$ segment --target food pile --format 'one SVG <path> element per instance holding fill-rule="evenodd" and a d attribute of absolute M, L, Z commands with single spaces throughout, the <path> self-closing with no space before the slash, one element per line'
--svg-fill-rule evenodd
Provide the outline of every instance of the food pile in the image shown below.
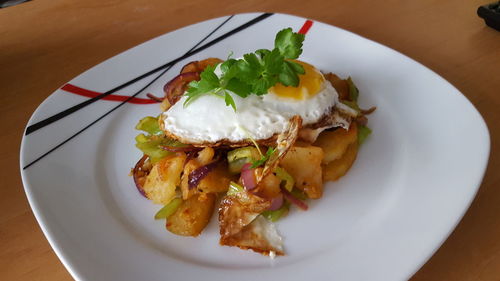
<path fill-rule="evenodd" d="M 299 60 L 304 36 L 287 28 L 277 33 L 273 50 L 261 49 L 237 59 L 230 57 L 224 61 L 214 58 L 189 63 L 182 68 L 181 73 L 165 85 L 161 105 L 162 113 L 156 117 L 144 117 L 135 128 L 144 132 L 136 136 L 136 145 L 144 154 L 132 170 L 135 184 L 140 193 L 154 203 L 164 206 L 155 214 L 155 219 L 166 219 L 166 230 L 178 235 L 197 236 L 203 231 L 216 209 L 220 228 L 220 244 L 248 249 L 267 255 L 284 255 L 283 242 L 273 223 L 287 215 L 292 206 L 304 211 L 308 210 L 307 200 L 322 198 L 324 182 L 337 180 L 349 170 L 356 158 L 359 147 L 371 132 L 367 125 L 367 116 L 376 109 L 362 110 L 357 103 L 359 92 L 351 78 L 342 79 L 332 73 L 324 74 L 311 65 Z"/>

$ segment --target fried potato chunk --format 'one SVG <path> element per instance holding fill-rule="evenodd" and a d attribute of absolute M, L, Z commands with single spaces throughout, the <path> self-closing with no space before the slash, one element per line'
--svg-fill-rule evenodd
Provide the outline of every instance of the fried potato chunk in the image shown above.
<path fill-rule="evenodd" d="M 186 153 L 180 152 L 170 156 L 166 157 L 155 164 L 151 170 L 144 183 L 143 188 L 146 197 L 153 201 L 155 203 L 165 205 L 169 203 L 175 196 L 175 189 L 180 184 L 183 167 L 186 157 Z"/>
<path fill-rule="evenodd" d="M 355 122 L 352 122 L 348 130 L 343 129 L 339 128 L 333 131 L 325 131 L 320 134 L 314 145 L 322 148 L 324 152 L 324 157 L 321 164 L 326 164 L 332 161 L 339 159 L 343 156 L 347 149 L 350 144 L 357 142 L 357 126 Z"/>
<path fill-rule="evenodd" d="M 204 194 L 202 195 L 195 195 L 182 202 L 181 206 L 177 209 L 175 213 L 168 217 L 166 225 L 167 230 L 175 234 L 185 236 L 198 236 L 207 225 L 212 215 L 214 209 L 216 196 L 215 194 Z"/>
<path fill-rule="evenodd" d="M 277 196 L 281 193 L 280 185 L 281 181 L 275 174 L 271 173 L 270 173 L 261 180 L 259 187 L 259 194 L 265 198 L 273 198 Z"/>
<path fill-rule="evenodd" d="M 189 174 L 198 168 L 205 165 L 209 164 L 213 158 L 215 153 L 214 149 L 210 147 L 206 147 L 198 153 L 197 157 L 188 161 L 184 166 L 184 170 L 182 175 L 181 184 L 181 188 L 182 196 L 183 200 L 186 200 L 194 194 L 196 193 L 196 189 L 189 189 L 189 185 L 188 182 L 189 178 Z"/>
<path fill-rule="evenodd" d="M 229 172 L 228 168 L 227 163 L 221 162 L 210 172 L 209 172 L 207 176 L 201 180 L 197 188 L 199 192 L 208 193 L 212 193 L 225 192 L 228 190 L 229 184 L 231 180 L 238 180 L 233 176 Z"/>
<path fill-rule="evenodd" d="M 355 160 L 357 156 L 358 148 L 358 143 L 354 142 L 349 145 L 346 150 L 342 157 L 327 164 L 323 166 L 323 181 L 334 181 L 345 175 L 351 167 Z"/>
<path fill-rule="evenodd" d="M 305 192 L 309 198 L 316 199 L 322 197 L 323 186 L 321 162 L 324 156 L 323 150 L 321 147 L 313 146 L 297 147 L 292 147 L 281 161 L 280 166 L 284 168 L 295 180 L 295 186 Z"/>

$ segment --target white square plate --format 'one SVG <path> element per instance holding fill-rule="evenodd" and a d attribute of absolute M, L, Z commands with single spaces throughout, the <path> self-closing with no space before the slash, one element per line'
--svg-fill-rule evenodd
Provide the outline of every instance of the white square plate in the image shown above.
<path fill-rule="evenodd" d="M 135 124 L 142 117 L 160 113 L 158 104 L 142 104 L 148 91 L 162 97 L 162 88 L 187 62 L 212 57 L 226 58 L 230 50 L 237 57 L 260 48 L 271 48 L 277 30 L 287 27 L 299 30 L 307 19 L 288 15 L 239 14 L 198 23 L 158 37 L 101 63 L 72 80 L 49 96 L 33 114 L 22 142 L 21 167 L 25 190 L 34 213 L 52 247 L 75 279 L 80 280 L 213 280 L 307 280 L 311 278 L 322 280 L 401 280 L 409 278 L 426 261 L 448 236 L 466 211 L 481 182 L 489 156 L 489 135 L 485 123 L 473 105 L 456 89 L 441 77 L 415 61 L 389 48 L 346 31 L 320 22 L 314 22 L 307 33 L 301 58 L 322 70 L 353 78 L 361 92 L 360 101 L 364 108 L 375 105 L 379 108 L 369 117 L 373 133 L 362 147 L 351 171 L 339 181 L 326 184 L 324 198 L 311 202 L 308 212 L 293 211 L 277 225 L 284 238 L 287 256 L 272 260 L 248 251 L 219 246 L 217 220 L 213 219 L 205 231 L 197 238 L 178 237 L 166 231 L 163 222 L 152 219 L 159 207 L 140 196 L 128 174 L 141 154 L 134 146 Z M 139 93 L 133 103 L 122 103 L 104 98 L 83 106 L 77 105 L 156 68 L 161 69 L 121 89 L 112 95 L 130 96 Z M 164 73 L 164 63 L 177 62 Z M 46 119 L 61 112 L 58 118 Z"/>

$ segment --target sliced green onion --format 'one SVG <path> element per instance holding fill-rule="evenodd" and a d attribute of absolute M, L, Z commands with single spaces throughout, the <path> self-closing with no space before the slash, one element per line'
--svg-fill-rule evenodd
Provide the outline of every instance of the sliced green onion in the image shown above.
<path fill-rule="evenodd" d="M 149 141 L 143 142 L 138 142 L 136 143 L 136 147 L 142 151 L 142 152 L 150 157 L 150 161 L 154 163 L 172 154 L 173 153 L 162 149 L 159 145 L 164 145 L 165 141 L 166 140 L 160 139 L 150 139 Z"/>
<path fill-rule="evenodd" d="M 296 188 L 294 189 L 290 192 L 295 198 L 302 200 L 302 201 L 307 199 L 307 195 L 301 190 Z"/>
<path fill-rule="evenodd" d="M 249 158 L 241 158 L 230 162 L 228 162 L 229 173 L 236 174 L 241 173 L 241 171 L 243 167 L 246 163 L 250 163 L 253 161 Z"/>
<path fill-rule="evenodd" d="M 136 147 L 142 151 L 145 155 L 149 156 L 151 162 L 154 163 L 174 153 L 164 149 L 161 147 L 182 147 L 186 145 L 175 140 L 166 137 L 160 128 L 158 122 L 158 118 L 147 116 L 149 117 L 142 118 L 135 127 L 137 130 L 141 130 L 149 134 L 146 135 L 142 133 L 136 136 Z"/>
<path fill-rule="evenodd" d="M 293 178 L 285 169 L 280 167 L 276 167 L 275 172 L 276 176 L 283 182 L 284 182 L 284 187 L 287 191 L 291 192 L 295 184 L 295 180 Z"/>
<path fill-rule="evenodd" d="M 357 102 L 359 95 L 359 91 L 358 89 L 351 78 L 352 77 L 348 77 L 347 81 L 349 89 L 349 96 L 352 101 Z"/>
<path fill-rule="evenodd" d="M 263 216 L 267 219 L 272 222 L 276 222 L 277 221 L 288 214 L 289 210 L 289 203 L 284 203 L 282 207 L 277 210 L 273 211 L 266 211 L 262 212 L 262 216 Z"/>
<path fill-rule="evenodd" d="M 356 111 L 358 115 L 359 115 L 359 114 L 361 110 L 358 105 L 357 102 L 351 101 L 343 100 L 340 102 L 348 106 L 352 109 Z"/>
<path fill-rule="evenodd" d="M 157 118 L 149 116 L 141 119 L 137 125 L 136 125 L 135 129 L 139 130 L 144 131 L 152 135 L 156 135 L 161 134 L 163 133 L 160 128 L 158 122 L 158 118 Z"/>
<path fill-rule="evenodd" d="M 361 145 L 372 132 L 372 130 L 366 126 L 362 125 L 358 125 L 358 134 L 357 136 L 358 140 L 358 144 Z"/>
<path fill-rule="evenodd" d="M 244 190 L 243 186 L 240 185 L 232 181 L 231 181 L 229 185 L 228 192 L 227 190 L 227 195 L 230 196 L 240 192 L 244 191 Z"/>
<path fill-rule="evenodd" d="M 162 208 L 156 213 L 154 218 L 157 220 L 159 219 L 163 219 L 167 218 L 173 214 L 180 206 L 183 201 L 181 198 L 175 198 Z"/>
<path fill-rule="evenodd" d="M 244 158 L 259 159 L 260 157 L 259 153 L 255 147 L 247 146 L 249 147 L 244 147 L 238 148 L 228 152 L 227 156 L 228 160 L 229 161 L 233 161 L 237 159 Z"/>
<path fill-rule="evenodd" d="M 149 141 L 151 139 L 149 138 L 145 135 L 144 134 L 140 134 L 136 136 L 135 139 L 137 143 L 144 143 Z"/>
<path fill-rule="evenodd" d="M 228 161 L 229 171 L 234 174 L 240 173 L 242 168 L 244 164 L 249 163 L 260 158 L 258 150 L 254 147 L 248 146 L 250 147 L 246 147 L 238 148 L 228 152 L 227 157 Z"/>

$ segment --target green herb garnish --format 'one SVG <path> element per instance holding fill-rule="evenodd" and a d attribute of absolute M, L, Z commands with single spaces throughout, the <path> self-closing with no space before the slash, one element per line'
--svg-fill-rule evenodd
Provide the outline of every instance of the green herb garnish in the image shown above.
<path fill-rule="evenodd" d="M 352 101 L 357 102 L 359 95 L 359 91 L 355 84 L 354 83 L 351 77 L 348 77 L 347 81 L 349 89 L 349 96 Z"/>
<path fill-rule="evenodd" d="M 271 156 L 275 151 L 276 150 L 272 147 L 269 147 L 265 155 L 262 155 L 260 159 L 252 162 L 251 170 L 252 169 L 256 168 L 264 164 Z"/>
<path fill-rule="evenodd" d="M 263 95 L 267 93 L 268 89 L 278 83 L 288 86 L 292 86 L 297 87 L 299 83 L 299 74 L 304 74 L 305 71 L 302 65 L 290 60 L 297 59 L 302 52 L 302 43 L 305 35 L 293 32 L 291 28 L 287 28 L 278 32 L 275 39 L 275 45 L 274 50 L 260 49 L 252 53 L 245 54 L 242 59 L 232 59 L 230 58 L 220 65 L 221 74 L 219 78 L 215 73 L 215 67 L 207 67 L 200 75 L 200 81 L 193 81 L 189 83 L 189 87 L 186 93 L 187 97 L 184 103 L 184 107 L 188 105 L 198 97 L 205 94 L 210 94 L 223 98 L 227 106 L 231 106 L 236 112 L 236 106 L 233 98 L 230 92 L 244 98 L 252 94 Z"/>

